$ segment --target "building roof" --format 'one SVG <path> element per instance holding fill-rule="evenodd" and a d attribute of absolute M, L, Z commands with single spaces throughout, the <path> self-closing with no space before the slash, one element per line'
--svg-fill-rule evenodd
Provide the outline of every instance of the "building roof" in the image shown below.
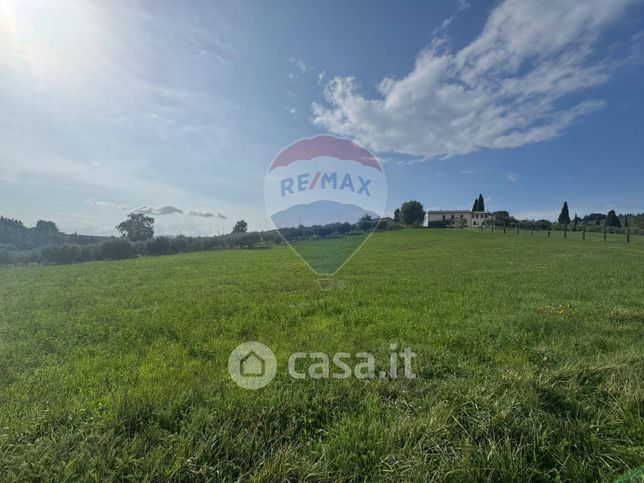
<path fill-rule="evenodd" d="M 462 213 L 482 213 L 491 214 L 491 212 L 487 211 L 482 211 L 462 210 L 429 210 L 428 213 L 435 214 L 441 214 Z"/>

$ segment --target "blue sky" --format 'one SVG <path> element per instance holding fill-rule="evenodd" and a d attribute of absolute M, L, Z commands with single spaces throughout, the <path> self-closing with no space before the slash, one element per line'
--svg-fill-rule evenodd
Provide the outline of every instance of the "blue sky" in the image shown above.
<path fill-rule="evenodd" d="M 263 206 L 263 179 L 268 165 L 281 148 L 299 138 L 327 132 L 354 138 L 374 151 L 384 163 L 389 182 L 389 212 L 407 199 L 417 199 L 429 208 L 468 208 L 481 191 L 490 209 L 506 209 L 518 217 L 555 218 L 565 199 L 573 212 L 644 211 L 644 63 L 644 8 L 641 1 L 629 0 L 467 2 L 463 1 L 412 2 L 360 1 L 227 2 L 0 0 L 0 214 L 23 219 L 28 225 L 49 218 L 67 232 L 115 234 L 113 227 L 133 208 L 155 213 L 157 234 L 213 234 L 230 230 L 236 219 L 247 219 L 251 229 L 271 228 Z"/>

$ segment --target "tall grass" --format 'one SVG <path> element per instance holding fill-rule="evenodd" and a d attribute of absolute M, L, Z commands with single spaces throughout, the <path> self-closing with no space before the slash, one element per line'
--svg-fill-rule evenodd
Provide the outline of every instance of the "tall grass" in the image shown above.
<path fill-rule="evenodd" d="M 644 244 L 636 236 L 631 244 L 540 235 L 438 230 L 410 230 L 375 234 L 337 276 L 344 284 L 321 291 L 316 278 L 286 246 L 263 250 L 234 250 L 65 266 L 0 269 L 0 473 L 2 480 L 257 480 L 482 480 L 591 481 L 613 479 L 644 464 L 644 282 Z M 295 351 L 387 353 L 392 340 L 417 352 L 416 380 L 292 380 L 285 371 L 288 356 Z M 251 339 L 271 346 L 278 359 L 278 377 L 264 389 L 249 392 L 236 386 L 227 375 L 227 356 L 235 346 Z"/>

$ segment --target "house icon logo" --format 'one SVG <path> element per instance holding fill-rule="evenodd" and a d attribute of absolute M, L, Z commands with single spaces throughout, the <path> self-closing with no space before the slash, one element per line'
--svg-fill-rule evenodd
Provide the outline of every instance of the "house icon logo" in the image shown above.
<path fill-rule="evenodd" d="M 240 372 L 243 377 L 262 377 L 265 373 L 265 368 L 266 364 L 264 359 L 258 354 L 254 351 L 250 351 L 240 362 Z"/>
<path fill-rule="evenodd" d="M 234 382 L 241 387 L 254 390 L 259 389 L 267 385 L 274 377 L 276 373 L 276 361 L 274 353 L 264 344 L 257 342 L 247 342 L 238 346 L 231 352 L 228 363 L 228 367 L 229 373 Z"/>

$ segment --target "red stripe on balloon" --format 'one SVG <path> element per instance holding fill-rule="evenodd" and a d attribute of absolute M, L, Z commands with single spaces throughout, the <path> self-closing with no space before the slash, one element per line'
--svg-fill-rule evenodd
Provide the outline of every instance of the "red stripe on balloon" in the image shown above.
<path fill-rule="evenodd" d="M 310 185 L 309 190 L 313 190 L 314 189 L 321 174 L 321 172 L 317 172 L 314 177 Z"/>
<path fill-rule="evenodd" d="M 323 135 L 312 138 L 304 139 L 296 142 L 281 151 L 272 163 L 269 171 L 279 167 L 286 166 L 296 161 L 307 160 L 317 157 L 326 156 L 333 157 L 342 160 L 354 161 L 367 166 L 375 168 L 382 172 L 381 166 L 371 153 L 363 147 L 351 140 L 338 138 L 326 135 Z"/>

